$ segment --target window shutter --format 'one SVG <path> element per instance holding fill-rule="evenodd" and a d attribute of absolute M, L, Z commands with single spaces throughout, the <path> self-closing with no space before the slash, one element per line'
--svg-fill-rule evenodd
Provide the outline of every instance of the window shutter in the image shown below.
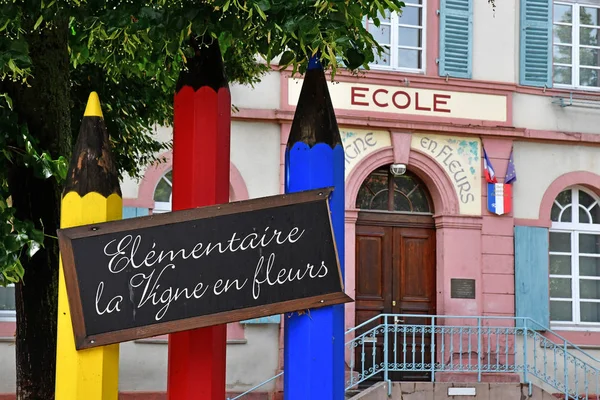
<path fill-rule="evenodd" d="M 525 85 L 543 87 L 552 87 L 552 0 L 521 0 L 520 21 L 521 26 L 520 43 L 520 84 Z"/>
<path fill-rule="evenodd" d="M 549 241 L 547 228 L 520 226 L 515 226 L 514 236 L 515 248 L 515 302 L 516 308 L 515 313 L 516 317 L 528 317 L 545 327 L 549 327 Z M 540 327 L 530 326 L 535 329 Z"/>
<path fill-rule="evenodd" d="M 133 207 L 123 207 L 123 210 L 122 219 L 136 218 L 137 217 L 145 216 L 149 215 L 149 211 L 147 208 Z"/>
<path fill-rule="evenodd" d="M 440 9 L 440 46 L 439 71 L 440 76 L 447 76 L 463 78 L 471 78 L 472 62 L 472 0 L 441 0 Z"/>

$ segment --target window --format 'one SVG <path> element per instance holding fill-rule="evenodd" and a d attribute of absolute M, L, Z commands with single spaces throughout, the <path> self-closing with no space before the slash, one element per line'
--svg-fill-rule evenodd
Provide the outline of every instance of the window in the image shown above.
<path fill-rule="evenodd" d="M 154 201 L 155 205 L 152 211 L 153 214 L 164 213 L 171 212 L 172 208 L 172 170 L 170 170 L 162 176 L 157 185 L 154 192 Z M 229 201 L 232 201 L 231 196 L 231 185 L 230 187 L 230 194 Z"/>
<path fill-rule="evenodd" d="M 14 285 L 9 285 L 6 287 L 0 287 L 0 321 L 5 320 L 14 320 L 15 316 L 15 294 Z"/>
<path fill-rule="evenodd" d="M 153 213 L 163 213 L 170 212 L 172 208 L 172 170 L 164 175 L 159 181 L 156 187 L 154 195 L 155 207 L 153 210 Z"/>
<path fill-rule="evenodd" d="M 421 213 L 431 213 L 431 209 L 430 202 L 427 190 L 418 178 L 408 171 L 404 175 L 393 177 L 389 171 L 389 165 L 378 169 L 371 173 L 363 183 L 359 191 L 357 198 L 356 207 L 365 210 L 393 211 L 398 212 Z"/>
<path fill-rule="evenodd" d="M 554 323 L 565 323 L 587 325 L 600 323 L 600 207 L 597 196 L 580 188 L 576 187 L 567 189 L 559 194 L 555 200 L 551 212 L 552 225 L 550 231 L 549 245 L 550 299 L 550 320 Z"/>
<path fill-rule="evenodd" d="M 554 2 L 553 19 L 553 81 L 557 87 L 563 86 L 600 89 L 599 73 L 600 69 L 600 0 L 589 0 L 595 4 L 583 4 L 576 2 L 559 1 Z"/>
<path fill-rule="evenodd" d="M 371 67 L 394 70 L 401 70 L 411 72 L 423 72 L 425 68 L 425 0 L 407 0 L 401 14 L 393 13 L 384 16 L 380 15 L 380 27 L 375 26 L 372 20 L 366 21 L 366 27 L 378 43 L 388 51 L 380 57 L 375 54 L 375 62 L 371 64 Z"/>

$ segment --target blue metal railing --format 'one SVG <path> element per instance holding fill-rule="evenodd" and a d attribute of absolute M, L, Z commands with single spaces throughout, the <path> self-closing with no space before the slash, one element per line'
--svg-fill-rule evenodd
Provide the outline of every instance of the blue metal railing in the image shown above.
<path fill-rule="evenodd" d="M 361 384 L 372 379 L 395 380 L 395 374 L 428 374 L 432 382 L 439 373 L 472 373 L 479 383 L 484 373 L 515 373 L 520 375 L 520 380 L 530 385 L 534 384 L 551 393 L 558 391 L 564 395 L 563 399 L 590 400 L 593 394 L 600 395 L 600 361 L 553 331 L 529 318 L 478 316 L 442 316 L 403 314 L 381 314 L 366 321 L 346 332 L 346 358 L 349 362 L 349 379 L 346 384 L 346 390 L 355 389 Z M 236 400 L 282 375 L 283 371 L 277 375 L 230 400 Z"/>
<path fill-rule="evenodd" d="M 538 385 L 550 392 L 557 391 L 563 394 L 565 399 L 588 399 L 591 394 L 599 394 L 600 361 L 546 327 L 528 318 L 418 315 L 408 314 L 381 314 L 349 330 L 346 334 L 346 356 L 350 361 L 350 377 L 345 390 L 353 388 L 370 379 L 377 378 L 388 381 L 393 379 L 393 375 L 428 374 L 432 382 L 438 373 L 472 373 L 478 382 L 482 380 L 482 373 L 519 373 L 523 382 Z"/>

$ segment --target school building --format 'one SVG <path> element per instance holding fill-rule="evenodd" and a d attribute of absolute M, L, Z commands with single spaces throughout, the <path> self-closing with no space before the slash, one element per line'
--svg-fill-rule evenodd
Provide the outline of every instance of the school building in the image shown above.
<path fill-rule="evenodd" d="M 484 0 L 407 0 L 402 14 L 386 16 L 379 27 L 365 21 L 375 38 L 389 50 L 367 71 L 338 73 L 329 88 L 346 153 L 345 276 L 346 291 L 355 301 L 346 305 L 346 329 L 359 328 L 349 333 L 346 357 L 349 386 L 387 377 L 393 381 L 483 381 L 531 383 L 551 393 L 598 393 L 600 345 L 600 2 L 596 0 L 497 0 L 495 9 Z M 232 101 L 238 110 L 232 117 L 230 200 L 242 200 L 284 193 L 284 152 L 303 79 L 273 69 L 253 88 L 231 84 Z M 228 325 L 227 391 L 238 394 L 283 371 L 283 317 L 275 316 Z M 163 392 L 166 388 L 167 345 L 164 336 L 121 344 L 121 390 L 133 392 Z M 171 211 L 171 153 L 164 154 L 168 162 L 148 167 L 141 182 L 126 178 L 122 183 L 125 218 Z M 14 391 L 14 303 L 11 289 L 0 289 L 0 393 Z M 508 185 L 489 185 L 486 176 L 484 149 L 498 184 L 504 184 L 512 155 Z M 281 376 L 256 390 L 275 393 L 283 388 Z M 155 127 L 160 140 L 172 140 L 171 127 Z"/>

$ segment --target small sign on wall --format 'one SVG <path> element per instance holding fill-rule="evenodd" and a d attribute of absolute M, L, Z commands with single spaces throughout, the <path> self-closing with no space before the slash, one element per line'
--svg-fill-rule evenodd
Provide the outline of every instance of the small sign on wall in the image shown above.
<path fill-rule="evenodd" d="M 476 295 L 476 283 L 475 279 L 451 279 L 451 298 L 470 299 L 475 299 Z"/>
<path fill-rule="evenodd" d="M 344 291 L 330 217 L 328 201 L 330 188 L 143 217 L 58 230 L 58 234 L 77 349 L 81 349 L 159 335 L 201 327 L 245 320 L 351 301 Z"/>

